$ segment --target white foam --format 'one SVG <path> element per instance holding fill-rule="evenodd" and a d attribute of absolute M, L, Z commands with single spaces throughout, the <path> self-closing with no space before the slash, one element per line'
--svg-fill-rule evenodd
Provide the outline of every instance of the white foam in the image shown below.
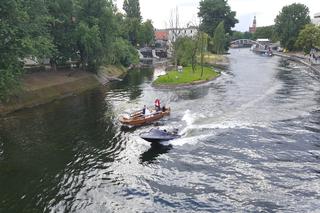
<path fill-rule="evenodd" d="M 205 135 L 197 136 L 181 138 L 170 141 L 168 143 L 174 146 L 182 146 L 186 144 L 188 144 L 192 145 L 196 144 L 200 141 L 213 136 L 212 134 L 209 134 Z"/>
<path fill-rule="evenodd" d="M 195 114 L 191 114 L 191 111 L 190 110 L 186 110 L 183 117 L 182 116 L 182 121 L 185 121 L 187 125 L 188 126 L 193 124 L 195 120 L 196 116 Z"/>

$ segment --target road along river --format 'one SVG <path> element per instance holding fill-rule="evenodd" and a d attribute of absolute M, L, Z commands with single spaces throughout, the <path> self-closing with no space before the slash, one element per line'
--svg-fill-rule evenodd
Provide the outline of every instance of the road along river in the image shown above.
<path fill-rule="evenodd" d="M 0 212 L 199 212 L 214 212 L 218 211 L 237 212 L 315 212 L 320 209 L 320 85 L 319 76 L 298 63 L 284 67 L 280 58 L 255 55 L 247 49 L 231 50 L 229 56 L 230 64 L 222 73 L 221 77 L 204 85 L 181 89 L 156 89 L 151 86 L 151 82 L 158 71 L 150 70 L 133 71 L 121 82 L 77 96 L 39 107 L 15 113 L 0 119 Z M 133 129 L 122 128 L 116 118 L 125 110 L 142 108 L 144 104 L 153 104 L 155 97 L 172 108 L 172 114 L 157 124 L 163 128 L 178 128 L 183 137 L 162 146 L 152 146 L 138 136 L 141 132 L 149 130 L 152 126 Z"/>

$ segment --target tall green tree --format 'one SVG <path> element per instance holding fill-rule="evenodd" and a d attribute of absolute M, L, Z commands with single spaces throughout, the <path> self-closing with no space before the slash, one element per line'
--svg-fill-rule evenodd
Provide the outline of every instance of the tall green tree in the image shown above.
<path fill-rule="evenodd" d="M 208 38 L 209 38 L 208 34 L 205 33 L 200 31 L 199 34 L 199 51 L 200 57 L 201 73 L 201 77 L 203 76 L 204 66 L 204 55 L 207 50 L 208 44 Z"/>
<path fill-rule="evenodd" d="M 50 56 L 54 49 L 50 35 L 48 32 L 46 27 L 48 23 L 48 14 L 44 2 L 40 0 L 8 0 L 4 1 L 0 1 L 0 78 L 0 100 L 6 99 L 12 88 L 18 85 L 18 79 L 23 71 L 23 66 L 22 59 L 32 56 L 39 59 Z"/>
<path fill-rule="evenodd" d="M 140 11 L 140 5 L 139 0 L 124 0 L 123 5 L 123 10 L 125 11 L 128 18 L 135 18 L 139 20 L 141 22 L 142 19 Z"/>
<path fill-rule="evenodd" d="M 101 64 L 110 62 L 109 60 L 112 53 L 111 47 L 112 43 L 115 39 L 115 33 L 117 32 L 117 28 L 115 20 L 113 4 L 111 0 L 77 0 L 77 11 L 76 20 L 75 37 L 77 45 L 77 50 L 79 53 L 81 62 L 84 68 L 91 71 L 96 71 Z"/>
<path fill-rule="evenodd" d="M 224 23 L 222 20 L 217 27 L 214 33 L 214 36 L 212 41 L 213 43 L 213 52 L 218 54 L 222 54 L 226 51 L 225 50 L 226 37 L 224 29 Z"/>
<path fill-rule="evenodd" d="M 320 48 L 320 27 L 312 24 L 307 24 L 304 29 L 300 31 L 299 35 L 295 44 L 297 48 L 302 49 L 303 49 L 305 53 L 309 53 L 311 49 L 316 48 L 314 47 Z"/>
<path fill-rule="evenodd" d="M 308 7 L 303 4 L 297 3 L 295 3 L 290 5 L 283 7 L 281 11 L 277 16 L 275 20 L 275 30 L 280 39 L 281 45 L 285 48 L 289 50 L 294 50 L 295 48 L 295 43 L 297 39 L 299 32 L 303 29 L 305 25 L 310 23 L 310 20 L 309 11 Z"/>
<path fill-rule="evenodd" d="M 178 38 L 175 42 L 174 46 L 178 64 L 183 66 L 187 66 L 191 64 L 193 59 L 193 50 L 196 46 L 193 39 L 189 37 L 178 37 Z"/>
<path fill-rule="evenodd" d="M 221 21 L 224 21 L 224 24 L 225 32 L 230 34 L 232 33 L 231 28 L 233 28 L 238 21 L 235 17 L 236 16 L 236 12 L 231 10 L 227 0 L 201 0 L 200 2 L 200 6 L 198 14 L 198 16 L 202 19 L 200 27 L 201 30 L 212 36 L 215 30 Z"/>
<path fill-rule="evenodd" d="M 48 27 L 54 43 L 56 50 L 52 56 L 50 60 L 52 68 L 56 71 L 56 64 L 64 64 L 67 60 L 72 59 L 76 60 L 78 59 L 76 51 L 77 51 L 76 42 L 76 37 L 75 30 L 77 22 L 76 15 L 76 5 L 74 1 L 66 0 L 55 0 L 51 1 L 47 0 L 47 6 L 50 17 L 50 19 Z"/>
<path fill-rule="evenodd" d="M 140 31 L 138 33 L 138 42 L 140 45 L 141 46 L 146 45 L 150 45 L 154 40 L 154 28 L 151 20 L 147 20 L 146 22 L 142 23 L 140 27 Z"/>
<path fill-rule="evenodd" d="M 128 30 L 128 35 L 130 43 L 135 46 L 138 44 L 139 36 L 139 32 L 141 27 L 141 23 L 142 17 L 141 17 L 139 0 L 125 0 L 123 3 L 123 8 L 126 13 L 126 16 L 125 23 Z"/>

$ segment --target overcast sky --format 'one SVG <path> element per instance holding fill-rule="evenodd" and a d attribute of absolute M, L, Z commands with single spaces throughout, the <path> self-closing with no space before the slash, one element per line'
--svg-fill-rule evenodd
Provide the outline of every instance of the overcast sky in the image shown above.
<path fill-rule="evenodd" d="M 295 3 L 302 3 L 309 7 L 311 17 L 313 17 L 314 13 L 320 12 L 320 0 L 229 0 L 228 2 L 232 10 L 236 12 L 236 18 L 240 21 L 235 27 L 236 30 L 247 31 L 252 22 L 255 15 L 257 18 L 257 26 L 265 26 L 272 25 L 276 16 L 282 8 L 283 6 Z M 149 19 L 153 21 L 155 28 L 164 28 L 169 27 L 169 22 L 171 11 L 178 6 L 181 27 L 185 26 L 189 22 L 193 23 L 198 22 L 197 14 L 200 0 L 140 0 L 141 12 L 144 20 Z M 120 10 L 122 9 L 123 0 L 115 0 Z"/>

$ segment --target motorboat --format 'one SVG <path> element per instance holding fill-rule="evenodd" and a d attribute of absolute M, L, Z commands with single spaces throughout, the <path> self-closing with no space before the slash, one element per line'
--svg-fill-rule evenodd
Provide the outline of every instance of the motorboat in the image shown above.
<path fill-rule="evenodd" d="M 141 110 L 133 113 L 128 116 L 121 116 L 120 115 L 119 120 L 123 125 L 134 126 L 139 126 L 149 124 L 161 119 L 162 118 L 165 116 L 169 115 L 171 110 L 169 106 L 169 108 L 165 108 L 165 107 L 161 109 L 163 110 L 158 111 L 154 110 L 149 113 L 151 114 L 145 115 L 143 114 Z"/>
<path fill-rule="evenodd" d="M 141 132 L 140 137 L 145 140 L 152 143 L 158 143 L 160 142 L 173 140 L 182 137 L 178 134 L 178 130 L 169 131 L 165 130 L 163 130 L 156 128 L 154 128 L 149 131 L 144 133 L 142 133 Z"/>

